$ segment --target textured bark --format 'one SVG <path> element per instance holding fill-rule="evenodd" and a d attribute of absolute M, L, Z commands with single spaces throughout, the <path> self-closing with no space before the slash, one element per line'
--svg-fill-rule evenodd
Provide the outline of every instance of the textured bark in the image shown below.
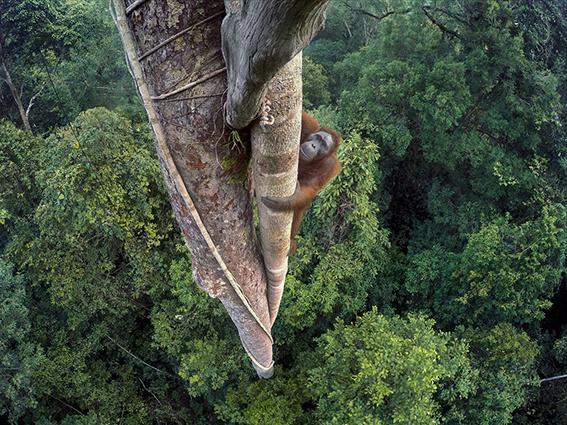
<path fill-rule="evenodd" d="M 237 328 L 243 345 L 255 363 L 258 374 L 263 377 L 271 376 L 273 368 L 269 313 L 266 292 L 267 284 L 251 221 L 251 205 L 248 190 L 237 176 L 242 175 L 247 160 L 228 148 L 222 115 L 223 102 L 222 95 L 226 89 L 225 75 L 219 71 L 225 66 L 220 49 L 220 28 L 223 5 L 222 0 L 168 0 L 143 2 L 126 19 L 124 0 L 113 0 L 119 27 L 131 68 L 156 137 L 158 155 L 175 215 L 192 255 L 192 265 L 195 280 L 209 295 L 220 299 Z M 192 213 L 190 197 L 194 203 L 205 228 L 261 324 L 257 321 L 228 280 Z M 136 59 L 168 39 L 172 40 L 141 60 Z M 191 87 L 171 96 L 163 96 L 183 87 Z M 174 36 L 192 26 L 179 37 Z M 202 81 L 192 86 L 188 83 Z M 218 19 L 206 19 L 214 16 Z"/>
<path fill-rule="evenodd" d="M 301 126 L 302 96 L 301 74 L 302 68 L 302 54 L 300 53 L 281 69 L 268 85 L 266 96 L 270 101 L 274 123 L 270 126 L 254 125 L 252 131 L 252 159 L 254 182 L 259 214 L 261 242 L 268 281 L 268 300 L 271 322 L 275 321 L 283 293 L 285 279 L 287 272 L 291 225 L 293 216 L 293 212 L 282 212 L 269 209 L 261 201 L 261 196 L 285 197 L 293 194 L 297 181 L 299 143 Z"/>
<path fill-rule="evenodd" d="M 296 186 L 301 110 L 301 51 L 322 25 L 327 0 L 259 0 L 225 1 L 229 14 L 222 23 L 222 50 L 228 66 L 228 101 L 223 103 L 227 87 L 225 65 L 221 51 L 221 19 L 224 14 L 223 0 L 135 0 L 125 4 L 123 0 L 112 0 L 129 64 L 156 137 L 158 155 L 175 215 L 192 255 L 194 278 L 208 294 L 221 300 L 237 328 L 243 345 L 260 377 L 268 378 L 273 374 L 271 326 L 279 308 L 287 266 L 291 220 L 291 213 L 276 213 L 259 204 L 262 240 L 269 279 L 268 283 L 253 229 L 250 196 L 244 184 L 248 160 L 245 152 L 231 151 L 224 125 L 223 105 L 230 125 L 239 128 L 247 126 L 255 117 L 266 90 L 272 103 L 273 126 L 252 125 L 253 164 L 257 196 L 287 196 L 292 194 Z"/>
<path fill-rule="evenodd" d="M 227 14 L 222 25 L 222 48 L 227 67 L 228 77 L 228 94 L 225 113 L 227 123 L 234 128 L 245 128 L 257 115 L 268 83 L 281 68 L 306 47 L 313 37 L 321 28 L 324 22 L 324 14 L 328 0 L 225 0 Z"/>

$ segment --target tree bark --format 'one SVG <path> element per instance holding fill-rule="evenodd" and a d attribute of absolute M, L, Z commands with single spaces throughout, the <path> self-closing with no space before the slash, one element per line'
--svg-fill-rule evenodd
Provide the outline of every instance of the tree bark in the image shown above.
<path fill-rule="evenodd" d="M 260 376 L 269 377 L 273 373 L 272 344 L 269 313 L 266 293 L 267 283 L 251 220 L 251 206 L 249 194 L 243 183 L 246 170 L 246 159 L 230 149 L 224 129 L 222 95 L 226 89 L 223 59 L 220 50 L 220 23 L 224 2 L 207 0 L 175 0 L 149 1 L 142 4 L 126 17 L 124 0 L 113 0 L 119 28 L 132 73 L 135 79 L 157 141 L 157 151 L 175 215 L 192 255 L 192 267 L 195 280 L 209 295 L 220 299 L 236 326 L 243 345 Z M 141 61 L 137 58 L 168 39 L 172 40 Z M 227 276 L 232 276 L 241 290 L 240 294 Z M 176 37 L 182 30 L 184 35 Z"/>
<path fill-rule="evenodd" d="M 271 112 L 275 122 L 270 126 L 254 125 L 252 131 L 252 161 L 255 191 L 259 213 L 261 243 L 268 281 L 268 300 L 271 322 L 273 324 L 277 316 L 283 292 L 285 278 L 287 274 L 291 227 L 293 212 L 274 211 L 266 207 L 261 201 L 261 196 L 286 197 L 292 195 L 297 184 L 298 159 L 301 124 L 302 100 L 302 54 L 300 53 L 279 71 L 268 85 L 266 97 L 271 103 Z"/>
<path fill-rule="evenodd" d="M 265 266 L 268 278 L 268 301 L 272 325 L 275 320 L 280 306 L 288 263 L 287 258 L 289 250 L 292 213 L 271 211 L 260 202 L 261 197 L 266 195 L 278 197 L 289 196 L 294 192 L 297 181 L 297 172 L 301 116 L 301 52 L 323 25 L 327 0 L 225 0 L 227 14 L 222 23 L 222 48 L 228 72 L 228 91 L 225 113 L 226 123 L 235 128 L 244 128 L 258 115 L 260 106 L 266 95 L 271 104 L 274 121 L 272 126 L 252 125 L 252 152 L 254 181 L 259 211 L 261 239 Z"/>
<path fill-rule="evenodd" d="M 258 202 L 265 264 L 270 279 L 268 283 L 252 223 L 251 200 L 245 185 L 248 159 L 246 151 L 231 150 L 224 124 L 223 106 L 230 125 L 236 128 L 247 127 L 256 116 L 267 89 L 272 102 L 274 121 L 269 127 L 255 123 L 251 125 L 254 177 L 257 196 L 287 196 L 292 194 L 296 186 L 301 115 L 301 58 L 298 54 L 322 25 L 327 0 L 245 0 L 225 1 L 229 14 L 222 23 L 222 52 L 227 60 L 228 86 L 221 48 L 221 18 L 224 14 L 223 0 L 191 0 L 133 1 L 126 5 L 123 0 L 112 0 L 129 65 L 156 137 L 158 155 L 175 215 L 191 252 L 194 278 L 209 295 L 220 299 L 237 328 L 243 345 L 260 377 L 269 378 L 273 373 L 271 326 L 278 312 L 286 271 L 292 213 L 271 212 Z M 228 98 L 225 105 L 223 98 L 228 89 Z"/>
<path fill-rule="evenodd" d="M 222 25 L 222 48 L 228 72 L 228 93 L 225 113 L 226 121 L 231 127 L 239 129 L 247 126 L 257 115 L 268 83 L 281 68 L 306 47 L 314 36 L 323 27 L 328 0 L 225 0 L 227 14 Z"/>

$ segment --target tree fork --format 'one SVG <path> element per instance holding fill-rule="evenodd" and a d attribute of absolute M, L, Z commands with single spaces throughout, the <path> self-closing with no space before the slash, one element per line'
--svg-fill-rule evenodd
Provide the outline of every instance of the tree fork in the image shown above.
<path fill-rule="evenodd" d="M 212 20 L 196 29 L 191 35 L 201 40 L 195 44 L 183 37 L 177 42 L 165 45 L 159 53 L 146 58 L 142 65 L 137 59 L 141 51 L 156 45 L 189 26 L 190 21 L 195 22 L 217 13 L 222 6 L 222 1 L 192 0 L 170 0 L 146 3 L 144 7 L 134 10 L 127 19 L 123 0 L 112 0 L 119 29 L 130 67 L 156 138 L 158 155 L 173 209 L 192 256 L 192 267 L 195 280 L 209 295 L 220 299 L 236 326 L 243 345 L 260 377 L 269 378 L 273 373 L 271 326 L 266 293 L 267 283 L 252 226 L 250 197 L 243 184 L 230 181 L 234 173 L 220 166 L 235 156 L 225 142 L 222 112 L 222 98 L 214 95 L 197 102 L 192 97 L 224 92 L 225 82 L 220 73 L 188 87 L 182 82 L 199 80 L 199 76 L 209 75 L 224 66 L 219 48 L 220 22 Z M 168 95 L 167 102 L 153 100 L 152 95 L 171 91 L 185 95 L 174 102 L 176 94 Z"/>
<path fill-rule="evenodd" d="M 232 168 L 226 169 L 220 164 L 245 163 L 245 158 L 238 158 L 227 142 L 223 117 L 234 128 L 245 128 L 255 118 L 267 89 L 274 102 L 274 121 L 268 126 L 252 125 L 253 157 L 257 195 L 287 196 L 294 190 L 297 177 L 297 161 L 301 115 L 301 57 L 299 53 L 322 26 L 327 0 L 258 0 L 224 1 L 228 14 L 221 25 L 214 17 L 219 16 L 223 3 L 219 0 L 165 0 L 158 2 L 135 2 L 126 10 L 123 0 L 112 0 L 118 16 L 117 22 L 130 66 L 156 137 L 158 155 L 176 218 L 192 254 L 194 278 L 209 295 L 220 299 L 237 328 L 243 345 L 260 377 L 269 378 L 273 373 L 271 326 L 279 308 L 287 266 L 291 213 L 273 213 L 259 206 L 265 258 L 262 262 L 254 234 L 249 193 L 242 183 L 234 182 Z M 225 91 L 226 83 L 220 79 L 225 64 L 220 54 L 221 45 L 228 74 L 228 97 L 225 105 L 217 94 Z M 267 283 L 264 263 L 269 276 Z"/>

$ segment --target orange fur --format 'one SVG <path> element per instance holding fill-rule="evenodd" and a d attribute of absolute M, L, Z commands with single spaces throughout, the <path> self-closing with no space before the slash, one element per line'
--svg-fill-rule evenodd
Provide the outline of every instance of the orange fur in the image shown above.
<path fill-rule="evenodd" d="M 333 178 L 340 172 L 341 166 L 336 155 L 336 151 L 341 141 L 341 136 L 332 129 L 321 127 L 316 119 L 304 112 L 302 114 L 302 124 L 300 144 L 304 143 L 308 139 L 310 135 L 318 131 L 325 131 L 331 135 L 334 143 L 331 152 L 326 156 L 315 161 L 306 162 L 302 161 L 299 162 L 298 179 L 298 186 L 294 194 L 285 198 L 277 198 L 265 197 L 261 200 L 269 207 L 276 210 L 285 211 L 293 210 L 294 212 L 291 234 L 291 243 L 290 254 L 294 254 L 296 245 L 294 239 L 298 231 L 306 209 L 309 207 L 319 191 Z"/>

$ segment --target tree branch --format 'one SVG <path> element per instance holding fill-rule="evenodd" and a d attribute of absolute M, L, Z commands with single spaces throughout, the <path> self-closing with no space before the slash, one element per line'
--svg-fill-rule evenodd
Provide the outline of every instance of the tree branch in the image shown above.
<path fill-rule="evenodd" d="M 9 71 L 6 66 L 5 62 L 1 53 L 2 52 L 1 43 L 0 46 L 0 70 L 4 73 L 3 81 L 5 81 L 9 88 L 17 107 L 24 126 L 25 131 L 32 134 L 32 129 L 25 111 L 23 105 L 21 97 L 18 92 L 17 88 L 13 82 L 10 75 Z"/>
<path fill-rule="evenodd" d="M 146 366 L 158 372 L 159 373 L 167 375 L 176 379 L 178 378 L 177 376 L 165 371 L 163 371 L 156 367 L 146 362 L 128 350 L 108 335 L 105 335 L 108 339 L 116 345 L 122 350 L 126 353 L 133 358 L 137 360 Z"/>
<path fill-rule="evenodd" d="M 456 38 L 461 39 L 461 37 L 457 32 L 452 30 L 448 28 L 442 23 L 437 20 L 430 12 L 430 7 L 428 6 L 422 6 L 422 9 L 427 18 L 444 33 Z"/>
<path fill-rule="evenodd" d="M 540 382 L 541 383 L 549 382 L 559 380 L 565 379 L 567 378 L 567 374 L 563 374 L 565 375 L 560 375 L 547 378 L 541 379 Z"/>
<path fill-rule="evenodd" d="M 437 11 L 461 23 L 465 25 L 469 25 L 469 23 L 463 18 L 445 9 L 444 9 L 437 7 L 424 6 L 424 7 L 428 7 L 430 10 Z"/>
<path fill-rule="evenodd" d="M 126 15 L 130 14 L 132 12 L 137 8 L 147 1 L 148 0 L 137 0 L 127 7 L 125 11 Z"/>
<path fill-rule="evenodd" d="M 53 399 L 67 407 L 74 411 L 82 416 L 85 416 L 85 413 L 82 412 L 73 406 L 66 402 L 50 394 L 48 394 L 49 397 Z"/>
<path fill-rule="evenodd" d="M 412 10 L 410 9 L 400 11 L 392 10 L 386 12 L 381 15 L 377 15 L 364 9 L 354 7 L 346 1 L 342 1 L 343 5 L 347 7 L 351 12 L 361 14 L 372 18 L 378 21 L 382 20 L 385 18 L 394 14 L 403 14 L 408 13 Z"/>
<path fill-rule="evenodd" d="M 228 93 L 225 111 L 225 118 L 229 126 L 238 129 L 246 127 L 257 115 L 268 83 L 280 68 L 288 62 L 307 45 L 324 24 L 324 14 L 328 0 L 254 0 L 242 1 L 239 8 L 231 0 L 224 0 L 227 14 L 221 26 L 222 49 L 228 72 Z"/>
<path fill-rule="evenodd" d="M 29 117 L 29 114 L 36 98 L 40 95 L 43 90 L 45 86 L 45 84 L 42 84 L 40 90 L 31 97 L 25 112 L 26 117 L 30 118 Z"/>

